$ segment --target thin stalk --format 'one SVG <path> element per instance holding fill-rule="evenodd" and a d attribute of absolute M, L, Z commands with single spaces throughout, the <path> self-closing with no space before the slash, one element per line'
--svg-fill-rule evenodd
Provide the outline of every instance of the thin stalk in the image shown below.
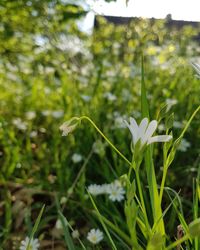
<path fill-rule="evenodd" d="M 165 185 L 165 181 L 167 176 L 167 171 L 168 167 L 166 166 L 164 166 L 163 169 L 163 173 L 160 189 L 160 196 L 159 194 L 160 205 L 162 203 L 162 199 Z"/>
<path fill-rule="evenodd" d="M 149 232 L 150 227 L 149 225 L 148 218 L 147 214 L 144 200 L 142 190 L 140 179 L 138 171 L 135 172 L 136 178 L 138 189 L 139 194 L 141 202 L 142 208 L 144 215 L 145 222 L 146 226 L 148 229 Z"/>
<path fill-rule="evenodd" d="M 180 239 L 176 241 L 169 246 L 164 250 L 167 250 L 172 249 L 178 245 L 179 245 L 183 242 L 189 239 L 190 235 L 189 237 L 189 234 L 187 234 Z"/>
<path fill-rule="evenodd" d="M 101 131 L 96 125 L 89 117 L 85 116 L 81 116 L 80 119 L 80 120 L 84 120 L 84 119 L 89 121 L 92 125 L 97 131 L 107 142 L 121 157 L 122 158 L 130 165 L 132 165 L 130 161 L 114 146 L 111 142 Z"/>

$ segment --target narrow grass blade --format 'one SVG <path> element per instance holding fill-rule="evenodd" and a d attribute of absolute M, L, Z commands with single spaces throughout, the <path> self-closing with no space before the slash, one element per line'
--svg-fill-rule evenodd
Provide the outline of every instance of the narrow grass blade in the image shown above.
<path fill-rule="evenodd" d="M 150 145 L 147 149 L 145 153 L 145 163 L 147 175 L 148 184 L 149 188 L 150 199 L 154 220 L 154 224 L 160 218 L 162 217 L 162 212 L 160 204 L 159 196 L 156 179 L 154 166 L 152 156 L 152 146 Z M 141 78 L 141 106 L 142 118 L 146 117 L 150 119 L 150 115 L 148 102 L 146 93 L 146 89 L 144 77 L 144 60 L 142 56 Z M 163 220 L 160 220 L 158 227 L 159 227 L 160 233 L 164 235 L 165 233 L 164 224 Z"/>
<path fill-rule="evenodd" d="M 104 220 L 102 221 L 106 223 L 105 224 L 109 226 L 117 235 L 118 233 L 118 236 L 122 239 L 130 246 L 132 245 L 132 241 L 131 241 L 130 237 L 129 237 L 115 225 L 109 220 L 102 215 L 96 212 L 96 211 L 92 212 L 98 217 L 100 215 L 102 220 Z"/>
<path fill-rule="evenodd" d="M 59 211 L 58 212 L 60 221 L 61 221 L 63 227 L 63 231 L 64 235 L 65 243 L 69 250 L 75 250 L 75 246 L 74 244 L 68 228 L 68 223 L 66 219 L 63 214 Z"/>
<path fill-rule="evenodd" d="M 92 197 L 88 191 L 88 194 L 95 210 L 97 213 L 99 219 L 103 227 L 110 242 L 112 246 L 112 249 L 117 250 L 117 248 L 113 240 L 112 239 L 112 238 L 102 218 L 102 216 L 99 211 L 95 203 L 93 198 Z"/>
<path fill-rule="evenodd" d="M 38 228 L 42 215 L 44 211 L 45 205 L 42 206 L 44 207 L 42 207 L 38 216 L 35 223 L 30 236 L 28 244 L 26 250 L 28 250 L 30 246 L 31 240 L 33 239 L 36 232 Z"/>

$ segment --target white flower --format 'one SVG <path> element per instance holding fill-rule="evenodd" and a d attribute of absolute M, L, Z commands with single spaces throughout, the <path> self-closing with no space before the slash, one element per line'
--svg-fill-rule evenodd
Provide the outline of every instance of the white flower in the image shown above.
<path fill-rule="evenodd" d="M 190 142 L 189 142 L 185 139 L 183 138 L 181 141 L 181 142 L 178 148 L 179 151 L 186 152 L 189 147 L 191 146 Z"/>
<path fill-rule="evenodd" d="M 176 99 L 172 99 L 168 98 L 166 100 L 167 107 L 167 111 L 169 111 L 172 107 L 172 106 L 176 105 L 178 101 Z"/>
<path fill-rule="evenodd" d="M 160 131 L 164 131 L 165 129 L 165 125 L 164 124 L 160 124 L 159 126 L 158 124 L 158 130 Z"/>
<path fill-rule="evenodd" d="M 178 129 L 183 127 L 183 123 L 182 123 L 178 121 L 174 121 L 173 126 L 174 128 L 178 128 Z"/>
<path fill-rule="evenodd" d="M 81 97 L 85 102 L 89 102 L 90 101 L 92 97 L 87 95 L 81 95 Z"/>
<path fill-rule="evenodd" d="M 95 196 L 107 193 L 105 191 L 105 186 L 104 185 L 92 184 L 88 186 L 88 192 L 91 194 Z"/>
<path fill-rule="evenodd" d="M 63 196 L 62 198 L 61 196 L 60 203 L 61 204 L 65 204 L 67 202 L 67 198 Z"/>
<path fill-rule="evenodd" d="M 134 118 L 131 117 L 130 120 L 130 125 L 126 120 L 125 123 L 126 125 L 129 129 L 132 135 L 133 145 L 136 146 L 137 142 L 141 141 L 140 142 L 140 146 L 141 148 L 146 145 L 148 145 L 155 142 L 166 142 L 172 139 L 172 136 L 170 135 L 166 135 L 152 136 L 155 131 L 157 127 L 157 122 L 158 121 L 154 120 L 150 122 L 149 123 L 148 118 L 144 118 L 141 122 L 139 126 L 137 124 Z"/>
<path fill-rule="evenodd" d="M 119 202 L 123 200 L 124 198 L 125 191 L 123 187 L 122 187 L 120 182 L 118 181 L 116 181 L 112 183 L 109 186 L 109 187 L 107 191 L 109 196 L 109 199 L 113 201 L 113 202 L 117 201 Z"/>
<path fill-rule="evenodd" d="M 42 115 L 45 116 L 50 116 L 51 115 L 51 111 L 49 110 L 45 110 L 41 111 Z"/>
<path fill-rule="evenodd" d="M 103 233 L 98 229 L 92 229 L 88 232 L 87 237 L 88 241 L 89 241 L 93 244 L 98 244 L 103 238 Z"/>
<path fill-rule="evenodd" d="M 104 95 L 105 98 L 110 101 L 115 101 L 117 98 L 115 95 L 109 92 L 106 92 Z"/>
<path fill-rule="evenodd" d="M 66 136 L 74 130 L 78 124 L 79 118 L 75 117 L 74 117 L 69 120 L 63 123 L 59 128 L 62 132 L 62 136 Z"/>
<path fill-rule="evenodd" d="M 13 119 L 12 123 L 14 123 L 12 124 L 16 126 L 16 128 L 18 128 L 20 130 L 25 131 L 27 128 L 27 123 L 22 121 L 21 118 L 17 118 Z"/>
<path fill-rule="evenodd" d="M 57 111 L 52 111 L 51 116 L 52 114 L 52 117 L 56 118 L 60 118 L 64 115 L 64 111 L 62 110 L 55 110 Z"/>
<path fill-rule="evenodd" d="M 57 219 L 56 224 L 55 225 L 56 229 L 63 229 L 63 227 L 62 223 L 60 219 Z"/>
<path fill-rule="evenodd" d="M 33 138 L 37 137 L 38 134 L 37 131 L 31 131 L 30 133 L 30 137 Z"/>
<path fill-rule="evenodd" d="M 36 116 L 36 115 L 35 111 L 27 111 L 29 112 L 25 112 L 27 113 L 25 114 L 27 119 L 30 120 L 34 119 Z"/>
<path fill-rule="evenodd" d="M 96 140 L 98 141 L 95 141 L 93 145 L 93 149 L 94 153 L 98 154 L 99 156 L 103 157 L 105 153 L 105 145 L 102 141 L 101 143 L 101 140 Z"/>
<path fill-rule="evenodd" d="M 71 235 L 73 236 L 71 237 L 75 239 L 79 238 L 80 235 L 78 230 L 74 230 Z"/>
<path fill-rule="evenodd" d="M 72 160 L 74 163 L 78 163 L 82 161 L 83 157 L 82 159 L 82 155 L 75 153 L 72 155 Z"/>
<path fill-rule="evenodd" d="M 29 248 L 27 248 L 28 246 L 29 241 L 29 237 L 26 237 L 25 240 L 21 241 L 21 244 L 19 249 L 22 250 L 38 250 L 40 245 L 38 239 L 31 239 L 29 246 Z"/>

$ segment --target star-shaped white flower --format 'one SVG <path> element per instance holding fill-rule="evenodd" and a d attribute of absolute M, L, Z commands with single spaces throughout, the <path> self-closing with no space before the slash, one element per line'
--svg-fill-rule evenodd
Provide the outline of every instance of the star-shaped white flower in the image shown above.
<path fill-rule="evenodd" d="M 19 249 L 22 250 L 38 250 L 40 245 L 38 239 L 32 239 L 31 238 L 30 243 L 28 248 L 29 238 L 30 237 L 26 237 L 25 240 L 21 241 L 21 244 Z"/>
<path fill-rule="evenodd" d="M 152 120 L 150 123 L 148 120 L 148 118 L 144 118 L 139 125 L 138 127 L 138 125 L 134 118 L 131 117 L 130 120 L 130 124 L 126 121 L 124 121 L 126 125 L 129 129 L 132 135 L 133 145 L 136 146 L 136 145 L 140 140 L 140 146 L 141 148 L 146 145 L 148 145 L 155 142 L 167 142 L 172 139 L 172 136 L 170 135 L 165 135 L 153 136 L 154 133 L 157 127 L 157 122 L 156 120 Z"/>
<path fill-rule="evenodd" d="M 88 241 L 89 241 L 93 244 L 98 244 L 101 240 L 102 242 L 103 237 L 103 233 L 98 229 L 91 229 L 90 232 L 89 231 L 87 237 Z"/>

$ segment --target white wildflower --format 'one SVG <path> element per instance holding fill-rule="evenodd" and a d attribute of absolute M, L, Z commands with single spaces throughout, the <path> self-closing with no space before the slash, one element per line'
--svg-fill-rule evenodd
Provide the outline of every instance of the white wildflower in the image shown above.
<path fill-rule="evenodd" d="M 41 111 L 42 115 L 45 116 L 50 116 L 51 115 L 51 111 L 49 110 L 45 110 Z"/>
<path fill-rule="evenodd" d="M 105 144 L 100 140 L 96 140 L 98 141 L 95 141 L 93 145 L 93 149 L 94 153 L 95 153 L 102 157 L 105 155 Z"/>
<path fill-rule="evenodd" d="M 98 244 L 103 238 L 103 233 L 98 229 L 92 229 L 88 232 L 87 237 L 88 241 L 89 241 L 93 244 Z"/>
<path fill-rule="evenodd" d="M 29 241 L 29 237 L 26 237 L 25 240 L 21 241 L 21 244 L 19 249 L 22 250 L 38 250 L 40 245 L 38 239 L 31 239 L 29 246 L 29 248 L 27 248 L 28 246 Z"/>
<path fill-rule="evenodd" d="M 176 99 L 172 99 L 168 98 L 166 99 L 167 109 L 168 110 L 170 110 L 172 106 L 176 105 L 178 101 Z"/>
<path fill-rule="evenodd" d="M 65 204 L 67 202 L 67 198 L 63 196 L 62 198 L 61 196 L 60 203 L 61 204 Z"/>
<path fill-rule="evenodd" d="M 159 132 L 160 131 L 164 131 L 165 129 L 165 125 L 163 124 L 159 124 L 158 127 Z"/>
<path fill-rule="evenodd" d="M 78 163 L 82 161 L 83 158 L 82 155 L 78 154 L 79 153 L 74 153 L 72 156 L 72 160 L 74 163 Z"/>
<path fill-rule="evenodd" d="M 16 126 L 16 128 L 18 128 L 20 130 L 25 131 L 27 128 L 27 123 L 21 120 L 21 118 L 17 118 L 13 119 L 12 123 L 14 123 L 12 124 Z"/>
<path fill-rule="evenodd" d="M 144 118 L 141 122 L 139 126 L 137 124 L 134 118 L 131 117 L 130 120 L 130 125 L 126 120 L 125 123 L 126 125 L 129 129 L 132 135 L 133 144 L 135 147 L 138 142 L 140 143 L 140 148 L 144 147 L 142 146 L 148 145 L 155 142 L 166 142 L 172 139 L 172 136 L 170 135 L 166 135 L 152 136 L 155 131 L 157 127 L 157 122 L 158 121 L 154 120 L 150 122 L 149 123 L 148 118 Z"/>
<path fill-rule="evenodd" d="M 19 161 L 16 165 L 16 168 L 20 169 L 22 166 L 22 165 Z"/>
<path fill-rule="evenodd" d="M 106 190 L 104 185 L 92 184 L 88 186 L 88 192 L 93 195 L 95 196 L 107 193 L 104 191 Z"/>
<path fill-rule="evenodd" d="M 52 117 L 56 118 L 57 119 L 63 117 L 64 113 L 64 111 L 62 110 L 58 110 L 56 111 L 52 111 L 51 113 Z"/>
<path fill-rule="evenodd" d="M 76 239 L 80 237 L 79 231 L 77 230 L 73 230 L 72 235 L 71 233 L 72 237 L 72 238 Z"/>
<path fill-rule="evenodd" d="M 115 95 L 109 92 L 106 92 L 104 95 L 105 98 L 110 101 L 115 101 L 117 98 Z"/>
<path fill-rule="evenodd" d="M 74 130 L 78 124 L 79 118 L 75 117 L 72 118 L 68 121 L 67 121 L 60 126 L 59 128 L 62 132 L 62 136 L 66 136 Z"/>
<path fill-rule="evenodd" d="M 191 146 L 190 142 L 189 142 L 185 139 L 183 138 L 181 141 L 180 146 L 179 144 L 178 150 L 182 152 L 186 152 L 189 147 Z"/>
<path fill-rule="evenodd" d="M 122 187 L 120 182 L 118 181 L 116 181 L 110 184 L 107 193 L 108 191 L 109 199 L 113 201 L 113 202 L 117 201 L 119 202 L 123 200 L 124 198 L 125 191 L 123 187 Z"/>
<path fill-rule="evenodd" d="M 179 128 L 178 129 L 183 127 L 183 123 L 182 123 L 178 121 L 174 121 L 173 124 L 174 129 L 175 128 Z"/>
<path fill-rule="evenodd" d="M 30 133 L 30 137 L 33 138 L 37 137 L 38 133 L 37 131 L 31 131 Z"/>
<path fill-rule="evenodd" d="M 82 100 L 86 101 L 84 102 L 89 102 L 90 101 L 92 97 L 87 95 L 81 95 Z"/>
<path fill-rule="evenodd" d="M 63 227 L 62 223 L 60 219 L 57 219 L 55 226 L 57 230 L 58 228 L 59 230 L 63 229 Z"/>
<path fill-rule="evenodd" d="M 26 111 L 26 115 L 25 113 L 27 120 L 31 120 L 35 118 L 36 116 L 36 115 L 35 111 L 28 111 L 27 113 Z"/>

